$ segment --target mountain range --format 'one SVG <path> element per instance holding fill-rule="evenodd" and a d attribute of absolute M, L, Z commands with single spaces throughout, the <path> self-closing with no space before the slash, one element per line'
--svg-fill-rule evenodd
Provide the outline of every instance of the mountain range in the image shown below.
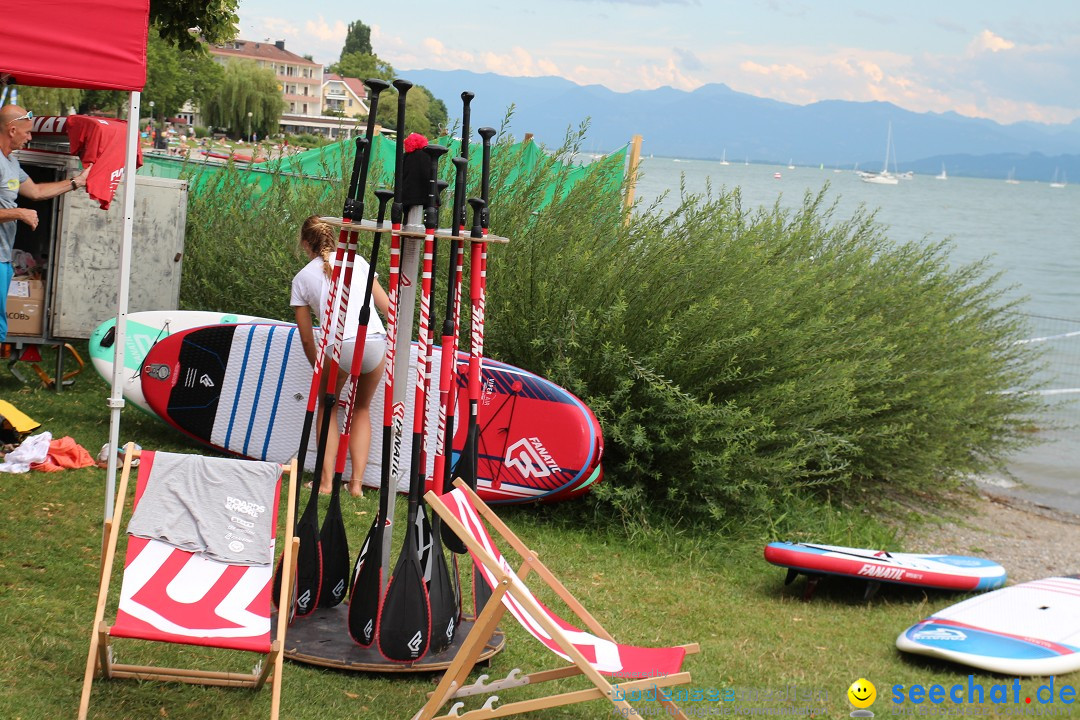
<path fill-rule="evenodd" d="M 1048 181 L 1058 170 L 1080 181 L 1080 118 L 1069 124 L 1050 125 L 1027 122 L 1004 124 L 954 113 L 915 113 L 890 103 L 829 100 L 801 106 L 739 93 L 722 84 L 709 84 L 688 92 L 669 87 L 620 93 L 598 85 L 581 86 L 558 77 L 513 77 L 465 71 L 412 70 L 402 76 L 425 86 L 446 104 L 451 118 L 461 117 L 460 91 L 469 90 L 477 95 L 470 108 L 473 128 L 483 125 L 499 126 L 508 108 L 514 107 L 508 130 L 519 138 L 530 132 L 547 147 L 559 147 L 568 130 L 590 120 L 582 151 L 603 153 L 625 145 L 634 134 L 642 134 L 644 155 L 802 165 L 879 170 L 884 163 L 888 128 L 892 124 L 892 154 L 900 171 L 937 174 L 944 163 L 950 175 L 1001 177 L 1014 170 L 1016 179 Z"/>

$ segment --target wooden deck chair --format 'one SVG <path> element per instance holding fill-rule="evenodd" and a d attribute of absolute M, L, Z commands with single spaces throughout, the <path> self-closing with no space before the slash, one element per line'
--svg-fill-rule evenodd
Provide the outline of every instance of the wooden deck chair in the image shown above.
<path fill-rule="evenodd" d="M 681 670 L 685 654 L 699 652 L 697 643 L 665 648 L 648 648 L 617 644 L 539 559 L 460 478 L 451 492 L 439 496 L 429 491 L 424 498 L 450 528 L 463 540 L 494 592 L 437 687 L 413 720 L 432 720 L 448 701 L 559 679 L 583 676 L 592 684 L 585 689 L 497 705 L 498 695 L 489 696 L 483 707 L 462 713 L 464 702 L 456 702 L 442 718 L 472 719 L 502 717 L 547 708 L 603 699 L 612 703 L 621 717 L 637 714 L 630 701 L 654 700 L 664 707 L 656 709 L 666 717 L 687 718 L 673 701 L 666 688 L 691 682 L 690 674 Z M 507 611 L 538 640 L 570 665 L 520 676 L 516 669 L 503 679 L 487 683 L 484 675 L 471 685 L 463 684 L 489 637 Z M 580 630 L 544 606 L 525 585 L 525 578 L 534 571 L 589 629 Z M 516 573 L 494 543 L 481 517 L 520 555 L 524 563 Z"/>
<path fill-rule="evenodd" d="M 93 680 L 99 672 L 103 679 L 120 678 L 172 681 L 218 686 L 260 688 L 269 680 L 272 688 L 271 719 L 279 714 L 283 647 L 297 542 L 293 537 L 296 461 L 287 466 L 262 462 L 142 451 L 132 506 L 134 516 L 143 497 L 148 497 L 147 511 L 176 499 L 197 504 L 183 493 L 186 486 L 198 493 L 211 484 L 221 492 L 197 499 L 201 512 L 190 512 L 190 523 L 179 528 L 168 522 L 169 543 L 129 534 L 115 623 L 110 626 L 104 621 L 114 560 L 132 464 L 133 446 L 127 445 L 113 518 L 105 523 L 106 535 L 100 585 L 78 717 L 87 718 Z M 120 664 L 114 661 L 112 638 L 118 637 L 249 651 L 264 655 L 252 673 L 186 669 Z M 284 533 L 284 579 L 277 605 L 276 633 L 271 638 L 271 598 L 274 548 L 283 469 L 289 474 L 287 511 Z M 215 515 L 210 506 L 222 506 L 225 534 L 217 533 L 228 552 L 245 554 L 238 562 L 210 556 L 223 547 L 208 540 L 199 552 L 189 551 L 184 540 L 192 534 L 208 537 L 211 528 L 194 515 Z M 268 523 L 270 536 L 261 542 L 251 542 L 250 528 L 265 530 Z M 194 533 L 185 532 L 189 526 L 198 528 Z M 165 499 L 161 493 L 177 493 Z M 264 555 L 272 560 L 262 565 Z M 237 493 L 239 485 L 248 489 Z"/>

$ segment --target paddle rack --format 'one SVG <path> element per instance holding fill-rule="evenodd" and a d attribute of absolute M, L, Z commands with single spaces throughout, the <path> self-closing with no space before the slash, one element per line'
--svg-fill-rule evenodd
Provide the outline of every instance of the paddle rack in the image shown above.
<path fill-rule="evenodd" d="M 343 603 L 332 608 L 319 608 L 306 617 L 295 619 L 287 630 L 284 657 L 300 663 L 348 671 L 386 673 L 420 673 L 446 670 L 461 649 L 473 626 L 475 619 L 459 617 L 454 639 L 450 646 L 437 653 L 429 652 L 410 662 L 392 661 L 380 654 L 376 642 L 366 648 L 359 645 L 348 635 L 348 605 Z M 340 218 L 323 217 L 323 221 L 338 229 L 391 235 L 390 222 L 377 223 L 369 220 L 346 223 Z M 482 237 L 472 237 L 466 230 L 455 236 L 451 229 L 441 228 L 435 231 L 434 239 L 507 245 L 509 238 L 489 234 Z M 478 661 L 485 662 L 505 648 L 505 634 L 497 628 L 478 656 Z M 422 243 L 426 236 L 422 225 L 405 224 L 398 233 L 402 243 L 402 256 L 406 256 L 406 243 Z M 466 562 L 462 564 L 462 572 L 467 572 L 472 563 Z M 397 487 L 398 478 L 391 478 L 392 487 Z M 410 430 L 406 421 L 405 433 Z"/>

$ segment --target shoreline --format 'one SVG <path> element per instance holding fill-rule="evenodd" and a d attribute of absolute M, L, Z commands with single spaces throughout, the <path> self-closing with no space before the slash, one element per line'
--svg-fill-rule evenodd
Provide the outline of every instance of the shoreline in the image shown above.
<path fill-rule="evenodd" d="M 914 552 L 970 555 L 985 557 L 1001 564 L 1007 571 L 1010 585 L 1056 575 L 1075 575 L 1080 573 L 1080 558 L 1075 551 L 1080 545 L 1080 515 L 1043 505 L 1021 498 L 979 488 L 977 495 L 962 497 L 956 512 L 932 517 L 926 524 L 908 530 L 903 539 L 905 547 Z"/>

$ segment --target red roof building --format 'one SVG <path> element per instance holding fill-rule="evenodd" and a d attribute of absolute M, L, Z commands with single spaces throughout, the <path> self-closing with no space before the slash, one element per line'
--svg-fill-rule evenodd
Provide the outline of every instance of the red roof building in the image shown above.
<path fill-rule="evenodd" d="M 212 45 L 207 48 L 216 61 L 224 65 L 231 59 L 242 59 L 254 61 L 257 65 L 271 69 L 277 77 L 287 108 L 286 113 L 307 116 L 322 116 L 322 90 L 324 82 L 322 65 L 286 50 L 284 40 L 273 43 L 257 42 L 237 39 L 221 45 Z"/>
<path fill-rule="evenodd" d="M 366 88 L 362 80 L 357 78 L 343 77 L 333 73 L 325 73 L 322 89 L 323 107 L 328 111 L 332 111 L 345 117 L 360 118 L 366 118 L 368 111 Z"/>

